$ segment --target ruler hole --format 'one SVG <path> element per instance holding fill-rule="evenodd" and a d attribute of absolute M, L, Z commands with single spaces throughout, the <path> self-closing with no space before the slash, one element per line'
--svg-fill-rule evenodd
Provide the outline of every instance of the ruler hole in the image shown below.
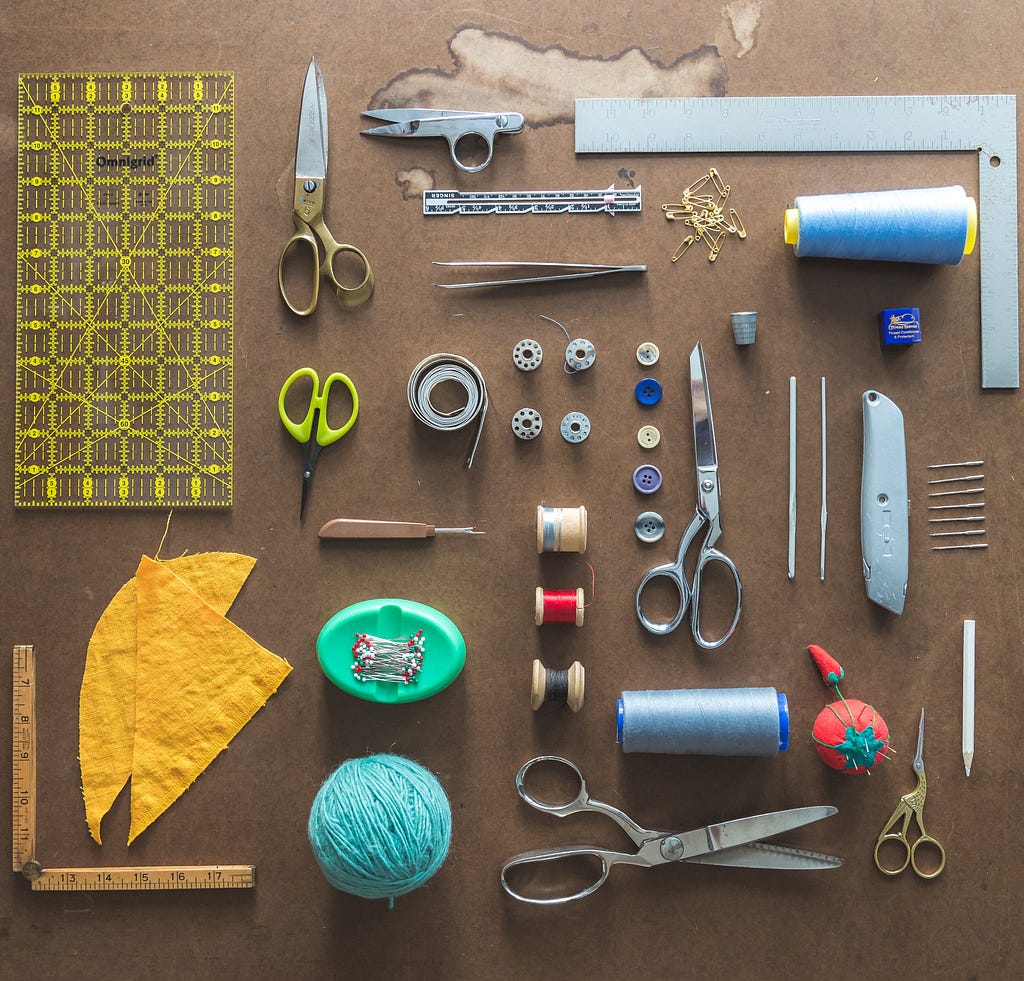
<path fill-rule="evenodd" d="M 989 160 L 990 165 L 995 168 L 1001 166 L 1001 158 L 997 155 L 992 155 Z"/>

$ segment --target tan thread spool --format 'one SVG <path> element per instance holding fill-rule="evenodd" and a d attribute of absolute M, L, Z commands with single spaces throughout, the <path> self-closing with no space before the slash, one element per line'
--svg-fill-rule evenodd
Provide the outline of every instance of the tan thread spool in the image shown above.
<path fill-rule="evenodd" d="M 537 552 L 571 552 L 584 553 L 587 542 L 587 512 L 584 506 L 572 508 L 549 508 L 538 505 L 537 514 Z"/>
<path fill-rule="evenodd" d="M 537 627 L 547 623 L 570 623 L 569 619 L 556 619 L 551 616 L 552 611 L 545 598 L 545 590 L 541 587 L 537 587 L 535 594 L 535 620 Z M 583 626 L 585 609 L 584 600 L 584 592 L 582 588 L 577 588 L 575 592 L 575 625 L 579 627 Z"/>
<path fill-rule="evenodd" d="M 531 707 L 535 712 L 548 702 L 566 704 L 574 714 L 580 711 L 584 704 L 585 671 L 580 662 L 576 661 L 566 670 L 552 670 L 545 667 L 539 659 L 534 659 L 533 664 L 531 694 Z"/>

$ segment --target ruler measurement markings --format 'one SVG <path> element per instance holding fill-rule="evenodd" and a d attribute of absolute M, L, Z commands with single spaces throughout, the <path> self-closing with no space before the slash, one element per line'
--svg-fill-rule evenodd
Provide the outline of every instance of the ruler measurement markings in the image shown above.
<path fill-rule="evenodd" d="M 255 887 L 255 865 L 192 865 L 89 868 L 83 867 L 45 868 L 36 858 L 37 782 L 38 766 L 37 753 L 36 666 L 34 648 L 30 645 L 15 645 L 13 653 L 12 706 L 13 710 L 12 769 L 12 869 L 30 880 L 32 891 L 145 891 L 156 890 L 239 889 Z"/>
<path fill-rule="evenodd" d="M 988 388 L 1019 388 L 1019 370 L 1016 169 L 1016 97 L 1011 95 L 738 97 L 683 99 L 576 99 L 576 153 L 683 152 L 977 152 L 979 157 L 979 221 L 981 300 L 982 386 Z"/>

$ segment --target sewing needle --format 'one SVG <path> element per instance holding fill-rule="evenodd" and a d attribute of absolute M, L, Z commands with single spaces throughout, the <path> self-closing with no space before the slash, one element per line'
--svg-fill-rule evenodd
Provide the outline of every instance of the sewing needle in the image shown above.
<path fill-rule="evenodd" d="M 796 519 L 796 400 L 797 381 L 795 376 L 790 376 L 789 455 L 789 527 L 788 550 L 788 578 L 792 581 L 795 577 Z"/>

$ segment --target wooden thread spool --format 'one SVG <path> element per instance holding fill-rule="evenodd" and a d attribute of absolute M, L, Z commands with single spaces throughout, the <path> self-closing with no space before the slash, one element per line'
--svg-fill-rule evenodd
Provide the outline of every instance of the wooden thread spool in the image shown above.
<path fill-rule="evenodd" d="M 537 514 L 537 554 L 548 552 L 575 552 L 582 553 L 586 550 L 587 536 L 587 513 L 584 505 L 573 508 L 549 508 L 538 505 Z"/>
<path fill-rule="evenodd" d="M 538 658 L 533 661 L 531 702 L 532 709 L 536 711 L 546 703 L 566 704 L 576 714 L 584 705 L 585 671 L 580 662 L 576 660 L 567 670 L 547 669 Z"/>
<path fill-rule="evenodd" d="M 575 591 L 546 591 L 541 587 L 537 587 L 535 594 L 535 620 L 537 627 L 546 623 L 574 624 L 578 627 L 582 626 L 584 621 L 584 590 L 578 587 Z"/>

